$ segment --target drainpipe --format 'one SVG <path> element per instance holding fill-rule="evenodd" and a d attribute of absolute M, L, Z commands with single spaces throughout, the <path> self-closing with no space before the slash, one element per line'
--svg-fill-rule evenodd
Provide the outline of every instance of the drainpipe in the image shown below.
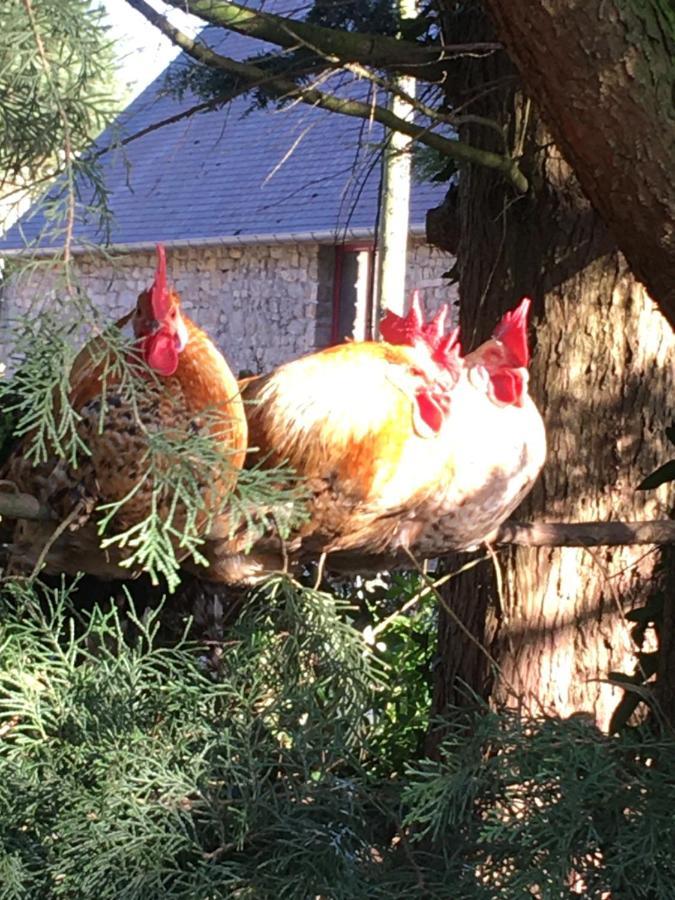
<path fill-rule="evenodd" d="M 383 153 L 383 178 L 378 249 L 377 306 L 374 327 L 376 329 L 383 309 L 390 309 L 400 314 L 404 313 L 405 299 L 405 280 L 407 265 L 407 251 L 409 224 L 412 138 L 395 131 L 389 133 Z M 409 120 L 413 118 L 413 108 L 396 94 L 392 94 L 388 106 L 394 114 L 403 119 Z M 401 19 L 411 19 L 417 16 L 416 0 L 398 0 L 398 10 Z M 409 76 L 399 76 L 394 79 L 394 86 L 414 98 L 416 85 L 415 79 Z"/>

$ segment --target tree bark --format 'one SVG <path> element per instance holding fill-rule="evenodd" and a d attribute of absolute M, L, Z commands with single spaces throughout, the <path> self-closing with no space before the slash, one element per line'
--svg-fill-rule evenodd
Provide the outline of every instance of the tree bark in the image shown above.
<path fill-rule="evenodd" d="M 675 339 L 671 328 L 630 272 L 564 160 L 541 125 L 533 106 L 517 92 L 509 63 L 503 57 L 477 62 L 449 82 L 453 102 L 483 91 L 469 111 L 501 120 L 535 190 L 520 200 L 489 172 L 472 167 L 460 177 L 458 262 L 463 343 L 470 347 L 484 339 L 501 314 L 526 294 L 534 298 L 532 392 L 546 421 L 549 449 L 545 471 L 516 518 L 573 521 L 667 517 L 670 504 L 668 487 L 649 494 L 634 491 L 642 477 L 668 458 L 662 435 L 671 417 L 675 382 L 672 364 Z M 441 611 L 434 707 L 436 714 L 471 700 L 472 693 L 537 714 L 544 712 L 566 716 L 582 710 L 606 728 L 620 692 L 605 682 L 610 670 L 632 672 L 636 663 L 624 612 L 646 600 L 657 554 L 630 547 L 592 551 L 587 549 L 511 548 L 502 563 L 499 579 L 492 563 L 483 563 L 451 582 L 444 596 L 453 614 Z M 491 136 L 471 125 L 462 137 L 491 146 Z M 484 22 L 478 21 L 472 36 L 486 35 Z M 468 640 L 455 615 L 477 640 Z"/>
<path fill-rule="evenodd" d="M 649 0 L 642 4 L 610 0 L 553 0 L 520 4 L 505 0 L 484 0 L 494 19 L 498 32 L 567 161 L 571 165 L 583 189 L 628 260 L 634 274 L 641 280 L 675 328 L 675 115 L 674 94 L 675 14 L 669 0 Z"/>

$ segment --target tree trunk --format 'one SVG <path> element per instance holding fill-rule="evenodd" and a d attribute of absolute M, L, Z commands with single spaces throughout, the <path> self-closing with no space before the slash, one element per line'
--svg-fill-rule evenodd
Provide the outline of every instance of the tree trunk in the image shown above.
<path fill-rule="evenodd" d="M 668 488 L 646 494 L 634 492 L 639 480 L 667 458 L 662 432 L 671 418 L 675 383 L 672 362 L 675 338 L 669 325 L 632 275 L 557 149 L 544 131 L 531 104 L 516 91 L 512 70 L 503 58 L 474 63 L 464 84 L 449 83 L 455 102 L 460 91 L 464 98 L 490 81 L 494 88 L 468 111 L 496 119 L 506 126 L 509 141 L 523 150 L 525 172 L 537 189 L 518 200 L 499 178 L 481 169 L 463 170 L 459 184 L 459 233 L 458 260 L 463 344 L 469 348 L 486 338 L 501 314 L 526 294 L 533 298 L 531 390 L 546 422 L 549 448 L 546 467 L 528 500 L 513 518 L 556 521 L 651 518 L 669 513 Z M 470 641 L 447 609 L 441 612 L 434 712 L 443 713 L 450 705 L 465 705 L 471 692 L 532 713 L 590 713 L 601 727 L 606 727 L 620 693 L 604 681 L 611 671 L 633 672 L 635 661 L 625 611 L 646 601 L 657 554 L 638 547 L 597 549 L 511 548 L 498 552 L 499 580 L 490 559 L 450 583 L 445 602 L 478 641 Z M 468 138 L 493 148 L 491 132 L 472 125 Z"/>
<path fill-rule="evenodd" d="M 645 284 L 675 328 L 675 108 L 673 104 L 675 36 L 675 14 L 670 0 L 648 0 L 643 4 L 606 0 L 561 0 L 516 4 L 508 0 L 484 0 L 530 95 L 535 99 L 557 143 L 638 278 Z"/>

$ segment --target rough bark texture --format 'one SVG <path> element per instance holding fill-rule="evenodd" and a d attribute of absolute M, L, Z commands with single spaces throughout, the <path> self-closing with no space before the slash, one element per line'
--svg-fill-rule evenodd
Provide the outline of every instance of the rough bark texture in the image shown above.
<path fill-rule="evenodd" d="M 465 169 L 460 180 L 460 240 L 458 258 L 463 341 L 468 347 L 485 338 L 492 324 L 525 293 L 534 299 L 532 390 L 546 421 L 550 452 L 544 473 L 516 518 L 573 521 L 666 517 L 670 503 L 667 489 L 636 495 L 635 485 L 668 456 L 661 436 L 672 415 L 674 335 L 671 328 L 630 272 L 563 159 L 539 123 L 533 106 L 518 95 L 506 60 L 476 62 L 462 84 L 450 82 L 456 100 L 460 88 L 466 97 L 488 81 L 497 86 L 470 110 L 503 121 L 513 145 L 522 150 L 526 172 L 538 189 L 520 200 L 486 170 Z M 620 693 L 603 681 L 612 670 L 632 672 L 635 660 L 624 612 L 646 600 L 656 556 L 637 547 L 600 550 L 512 548 L 499 554 L 502 586 L 500 597 L 493 563 L 484 563 L 452 582 L 445 601 L 479 641 L 468 641 L 450 614 L 441 614 L 439 664 L 436 670 L 435 711 L 466 702 L 466 686 L 486 697 L 536 713 L 544 711 L 564 715 L 586 710 L 605 728 Z M 485 131 L 472 128 L 470 140 L 490 141 Z"/>
<path fill-rule="evenodd" d="M 521 4 L 506 0 L 485 0 L 509 53 L 563 153 L 616 242 L 671 324 L 675 327 L 675 105 L 673 101 L 675 82 L 675 15 L 670 0 L 646 0 L 642 4 L 625 0 L 548 0 Z"/>

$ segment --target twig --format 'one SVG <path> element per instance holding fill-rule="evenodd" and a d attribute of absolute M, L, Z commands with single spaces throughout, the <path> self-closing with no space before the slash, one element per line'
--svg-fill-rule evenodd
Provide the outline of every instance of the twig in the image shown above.
<path fill-rule="evenodd" d="M 33 569 L 29 577 L 29 581 L 32 581 L 39 573 L 47 558 L 49 551 L 59 538 L 82 511 L 83 503 L 78 503 L 55 529 L 41 550 Z"/>
<path fill-rule="evenodd" d="M 19 716 L 14 716 L 0 726 L 0 739 L 4 738 L 19 724 L 21 720 Z"/>
<path fill-rule="evenodd" d="M 385 78 L 376 74 L 363 65 L 356 63 L 345 63 L 344 68 L 352 73 L 358 78 L 366 80 L 396 95 L 416 110 L 436 123 L 447 124 L 455 128 L 465 124 L 476 124 L 488 127 L 497 132 L 504 144 L 504 130 L 495 120 L 476 115 L 469 115 L 457 116 L 453 113 L 445 114 L 440 112 L 418 98 L 403 90 L 391 79 Z"/>
<path fill-rule="evenodd" d="M 393 621 L 402 616 L 422 599 L 433 592 L 427 583 L 425 586 L 420 590 L 401 607 L 397 609 L 390 615 L 373 627 L 369 636 L 369 642 L 375 643 L 376 637 L 388 627 Z M 433 582 L 433 586 L 436 590 L 462 573 L 473 568 L 487 559 L 487 557 L 482 557 L 471 561 L 460 568 L 446 574 Z M 423 575 L 428 578 L 426 570 Z"/>
<path fill-rule="evenodd" d="M 450 617 L 455 624 L 462 632 L 477 648 L 485 657 L 500 677 L 505 687 L 517 698 L 518 695 L 513 687 L 506 679 L 496 659 L 474 634 L 470 631 L 458 615 L 439 592 L 434 584 L 425 572 L 413 553 L 407 550 L 405 552 L 439 604 Z"/>
<path fill-rule="evenodd" d="M 69 295 L 73 296 L 74 290 L 70 271 L 71 251 L 74 231 L 75 217 L 75 190 L 72 164 L 73 152 L 71 137 L 71 125 L 54 78 L 52 68 L 45 49 L 34 13 L 31 0 L 22 0 L 31 25 L 40 61 L 54 98 L 63 130 L 64 142 L 64 154 L 66 178 L 68 183 L 68 196 L 64 250 L 64 261 L 66 281 L 66 285 Z"/>

